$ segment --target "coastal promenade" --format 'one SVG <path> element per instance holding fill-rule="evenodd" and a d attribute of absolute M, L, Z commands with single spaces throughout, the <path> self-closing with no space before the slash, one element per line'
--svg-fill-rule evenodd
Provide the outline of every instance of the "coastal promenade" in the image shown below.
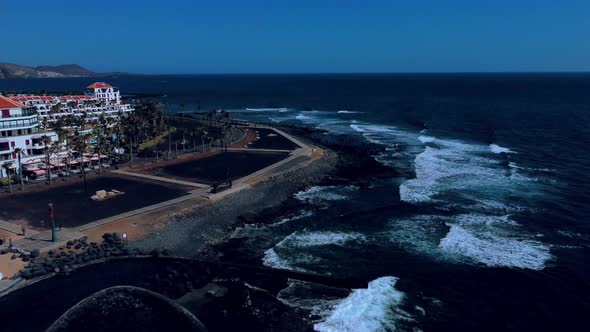
<path fill-rule="evenodd" d="M 253 151 L 283 153 L 289 153 L 288 157 L 234 181 L 232 187 L 217 193 L 212 193 L 208 190 L 210 186 L 206 184 L 141 173 L 129 168 L 108 171 L 112 173 L 175 185 L 195 188 L 182 196 L 109 217 L 87 223 L 80 226 L 69 228 L 63 228 L 57 232 L 58 242 L 51 242 L 51 230 L 40 231 L 28 230 L 26 239 L 20 239 L 13 241 L 13 247 L 27 251 L 38 250 L 42 253 L 65 246 L 67 242 L 90 235 L 94 229 L 134 217 L 140 217 L 154 211 L 172 210 L 180 204 L 189 202 L 189 206 L 196 207 L 200 204 L 217 201 L 237 192 L 248 188 L 265 179 L 306 166 L 315 150 L 315 147 L 310 146 L 279 129 L 263 126 L 256 127 L 273 131 L 294 143 L 298 147 L 294 150 L 242 148 L 229 148 L 228 151 Z M 0 229 L 13 234 L 16 236 L 21 233 L 20 227 L 15 224 L 0 220 Z M 8 244 L 4 244 L 1 248 L 6 248 Z"/>

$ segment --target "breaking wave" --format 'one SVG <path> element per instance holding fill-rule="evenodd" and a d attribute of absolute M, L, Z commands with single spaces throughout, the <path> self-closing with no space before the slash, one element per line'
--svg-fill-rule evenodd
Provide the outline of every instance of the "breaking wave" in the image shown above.
<path fill-rule="evenodd" d="M 367 240 L 364 235 L 359 233 L 354 233 L 323 231 L 314 232 L 302 231 L 296 231 L 286 237 L 272 248 L 265 251 L 262 263 L 266 266 L 279 269 L 302 271 L 307 271 L 299 266 L 317 262 L 320 260 L 307 252 L 303 249 L 314 247 L 325 246 L 329 245 L 344 246 L 351 242 L 363 243 Z"/>
<path fill-rule="evenodd" d="M 457 255 L 467 257 L 491 267 L 513 267 L 526 269 L 541 270 L 545 268 L 545 262 L 552 258 L 548 247 L 536 241 L 526 240 L 521 240 L 499 236 L 490 231 L 476 233 L 456 224 L 450 225 L 450 229 L 448 233 L 440 242 L 440 247 L 443 251 Z"/>
<path fill-rule="evenodd" d="M 405 181 L 400 187 L 400 196 L 403 201 L 414 203 L 421 203 L 435 201 L 445 201 L 444 194 L 449 194 L 476 201 L 481 199 L 502 201 L 511 193 L 526 182 L 531 182 L 527 177 L 516 179 L 510 175 L 509 169 L 503 165 L 503 160 L 496 159 L 486 146 L 447 139 L 440 139 L 430 136 L 422 135 L 418 138 L 425 145 L 424 150 L 415 157 L 415 178 Z"/>
<path fill-rule="evenodd" d="M 366 289 L 354 289 L 351 294 L 334 307 L 332 311 L 324 321 L 314 324 L 314 329 L 321 332 L 344 331 L 393 331 L 396 327 L 396 322 L 403 320 L 412 320 L 411 316 L 400 308 L 405 298 L 405 294 L 395 288 L 398 279 L 394 277 L 389 276 L 376 279 L 370 282 Z"/>
<path fill-rule="evenodd" d="M 287 112 L 290 110 L 288 109 L 283 107 L 281 108 L 245 108 L 246 111 L 255 112 Z"/>
<path fill-rule="evenodd" d="M 491 151 L 492 152 L 496 154 L 507 153 L 516 153 L 505 147 L 502 147 L 496 144 L 490 144 L 489 147 Z"/>
<path fill-rule="evenodd" d="M 440 259 L 452 262 L 481 264 L 491 267 L 506 267 L 541 270 L 545 267 L 546 262 L 552 259 L 549 246 L 543 244 L 520 232 L 519 225 L 510 219 L 509 215 L 499 216 L 475 214 L 461 214 L 463 215 L 448 216 L 421 215 L 392 221 L 390 225 L 391 229 L 389 236 L 391 241 L 410 251 L 428 255 L 435 259 Z"/>

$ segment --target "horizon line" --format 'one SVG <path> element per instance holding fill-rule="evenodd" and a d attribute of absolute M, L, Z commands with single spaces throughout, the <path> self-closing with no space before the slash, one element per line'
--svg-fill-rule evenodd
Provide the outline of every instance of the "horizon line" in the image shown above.
<path fill-rule="evenodd" d="M 118 74 L 137 75 L 389 75 L 412 74 L 551 74 L 566 73 L 590 74 L 590 69 L 588 70 L 513 70 L 491 71 L 358 71 L 310 72 L 213 72 L 209 73 L 205 72 L 197 73 L 176 73 L 172 72 L 164 73 L 146 73 L 136 72 L 114 71 L 112 73 L 116 75 Z M 110 72 L 95 72 L 98 74 L 109 74 Z"/>

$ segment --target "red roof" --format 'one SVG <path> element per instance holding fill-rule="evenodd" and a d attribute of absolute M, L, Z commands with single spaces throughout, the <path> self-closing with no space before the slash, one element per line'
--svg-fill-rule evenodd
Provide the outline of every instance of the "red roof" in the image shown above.
<path fill-rule="evenodd" d="M 87 87 L 87 89 L 105 88 L 110 88 L 113 87 L 108 84 L 103 82 L 95 82 Z"/>
<path fill-rule="evenodd" d="M 56 97 L 48 96 L 25 95 L 24 95 L 9 95 L 8 98 L 15 102 L 24 103 L 22 102 L 33 101 L 40 101 L 47 102 L 52 101 L 56 99 Z"/>
<path fill-rule="evenodd" d="M 0 108 L 25 108 L 27 107 L 17 102 L 11 100 L 1 95 L 0 96 Z"/>
<path fill-rule="evenodd" d="M 90 100 L 94 99 L 94 97 L 85 95 L 66 95 L 64 96 L 60 96 L 59 99 L 62 100 L 72 100 L 76 101 L 83 100 Z"/>

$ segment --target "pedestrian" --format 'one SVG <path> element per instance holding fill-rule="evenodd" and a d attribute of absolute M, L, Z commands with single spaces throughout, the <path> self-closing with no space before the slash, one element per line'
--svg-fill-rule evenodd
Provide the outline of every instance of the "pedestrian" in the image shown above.
<path fill-rule="evenodd" d="M 60 232 L 62 228 L 62 224 L 60 222 L 58 226 L 59 230 Z"/>
<path fill-rule="evenodd" d="M 23 237 L 27 238 L 26 237 L 26 229 L 24 225 L 21 225 L 21 229 Z"/>
<path fill-rule="evenodd" d="M 9 248 L 12 248 L 13 247 L 12 240 L 13 239 L 9 238 Z"/>

